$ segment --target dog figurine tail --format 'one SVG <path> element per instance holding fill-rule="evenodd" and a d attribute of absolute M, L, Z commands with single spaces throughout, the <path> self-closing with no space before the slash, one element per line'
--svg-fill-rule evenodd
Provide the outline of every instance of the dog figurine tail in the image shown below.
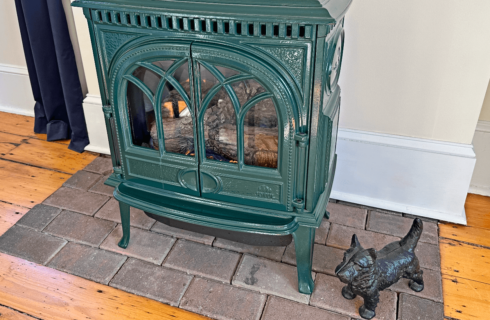
<path fill-rule="evenodd" d="M 406 250 L 412 252 L 415 248 L 420 238 L 423 231 L 423 224 L 421 219 L 417 218 L 418 219 L 415 219 L 410 230 L 406 236 L 400 241 L 400 246 L 404 248 Z"/>

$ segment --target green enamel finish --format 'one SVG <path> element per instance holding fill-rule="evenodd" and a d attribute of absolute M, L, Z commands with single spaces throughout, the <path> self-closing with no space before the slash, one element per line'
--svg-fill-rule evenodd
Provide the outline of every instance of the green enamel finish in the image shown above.
<path fill-rule="evenodd" d="M 299 292 L 306 294 L 311 294 L 314 289 L 314 282 L 312 276 L 312 264 L 314 243 L 315 233 L 315 228 L 303 227 L 299 227 L 293 234 L 297 263 L 297 268 L 299 288 Z"/>
<path fill-rule="evenodd" d="M 123 235 L 122 238 L 118 244 L 118 246 L 122 248 L 126 248 L 129 244 L 130 236 L 130 206 L 127 204 L 123 202 L 119 202 L 120 209 L 121 221 L 123 231 Z"/>
<path fill-rule="evenodd" d="M 255 0 L 181 0 L 177 1 L 163 0 L 140 0 L 136 2 L 133 0 L 77 0 L 72 5 L 74 6 L 105 10 L 119 10 L 125 12 L 162 13 L 168 13 L 174 15 L 184 15 L 188 17 L 202 16 L 225 20 L 230 18 L 261 22 L 270 21 L 279 22 L 325 24 L 334 23 L 342 19 L 353 0 L 332 0 L 328 1 L 316 0 L 269 0 L 265 6 L 263 1 Z"/>
<path fill-rule="evenodd" d="M 294 234 L 300 292 L 310 294 L 314 287 L 311 275 L 314 235 L 324 216 L 328 216 L 326 208 L 332 187 L 337 159 L 335 153 L 340 103 L 340 89 L 337 84 L 342 54 L 335 56 L 338 40 L 343 38 L 343 18 L 352 0 L 303 0 L 271 0 L 265 5 L 260 0 L 139 0 L 76 0 L 71 5 L 82 7 L 88 21 L 114 170 L 105 183 L 115 187 L 114 196 L 119 201 L 123 233 L 119 246 L 126 248 L 129 242 L 130 206 L 158 215 L 205 226 L 235 231 L 276 235 Z M 163 123 L 156 121 L 159 146 L 158 150 L 133 145 L 126 97 L 128 83 L 132 83 L 143 92 L 153 105 L 156 120 L 162 116 L 160 102 L 167 82 L 179 92 L 187 105 L 192 118 L 195 152 L 194 157 L 166 152 Z M 277 169 L 248 166 L 244 159 L 244 118 L 253 106 L 264 99 L 271 99 L 276 107 L 279 137 Z M 237 129 L 237 164 L 206 159 L 203 118 L 209 102 L 221 88 L 226 89 L 235 110 Z M 253 78 L 266 90 L 241 106 L 232 86 L 233 82 Z M 160 76 L 162 80 L 153 91 L 132 73 L 139 67 L 147 68 Z M 201 99 L 200 64 L 214 75 L 219 82 Z M 189 67 L 190 96 L 171 74 L 186 61 Z M 173 59 L 175 63 L 166 71 L 151 63 L 155 61 Z M 225 79 L 216 66 L 232 69 L 240 73 Z M 330 80 L 332 71 L 338 74 Z"/>

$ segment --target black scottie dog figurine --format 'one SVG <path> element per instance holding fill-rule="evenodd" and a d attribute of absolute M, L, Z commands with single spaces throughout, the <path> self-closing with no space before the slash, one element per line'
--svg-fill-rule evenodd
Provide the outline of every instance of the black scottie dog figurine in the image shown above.
<path fill-rule="evenodd" d="M 421 220 L 417 218 L 414 221 L 410 231 L 402 240 L 390 243 L 378 252 L 374 249 L 364 249 L 360 244 L 355 233 L 352 238 L 351 247 L 345 252 L 343 262 L 336 267 L 335 273 L 342 282 L 347 284 L 342 290 L 343 297 L 347 299 L 353 299 L 358 295 L 364 298 L 364 303 L 359 309 L 359 313 L 363 319 L 372 319 L 375 315 L 375 310 L 379 301 L 379 292 L 389 287 L 394 284 L 401 278 L 406 278 L 411 279 L 409 285 L 411 289 L 417 292 L 422 291 L 424 287 L 423 278 L 423 271 L 420 270 L 418 258 L 415 256 L 414 251 L 423 230 L 423 225 Z"/>

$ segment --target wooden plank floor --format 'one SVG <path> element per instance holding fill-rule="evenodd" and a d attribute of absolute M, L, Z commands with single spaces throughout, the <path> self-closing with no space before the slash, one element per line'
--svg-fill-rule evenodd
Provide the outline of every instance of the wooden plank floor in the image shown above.
<path fill-rule="evenodd" d="M 490 319 L 490 197 L 468 194 L 466 202 L 467 226 L 463 226 L 446 223 L 440 223 L 439 228 L 441 259 L 441 269 L 443 277 L 443 286 L 445 317 L 463 320 L 470 319 Z"/>
<path fill-rule="evenodd" d="M 37 318 L 46 319 L 155 319 L 190 320 L 207 318 L 142 297 L 71 275 L 11 256 L 0 254 L 0 319 L 15 319 L 24 320 Z M 61 186 L 72 174 L 81 169 L 98 156 L 87 151 L 79 154 L 66 148 L 69 141 L 46 142 L 46 135 L 33 133 L 34 118 L 0 112 L 0 236 L 14 224 L 31 208 L 45 199 Z"/>
<path fill-rule="evenodd" d="M 148 299 L 48 268 L 20 259 L 0 254 L 0 319 L 32 319 L 29 315 L 44 319 L 175 319 L 203 319 L 203 317 Z M 68 141 L 45 143 L 46 135 L 32 133 L 33 118 L 0 112 L 0 196 L 0 235 L 15 223 L 34 205 L 41 202 L 56 190 L 75 172 L 83 168 L 97 156 L 87 152 L 79 154 L 67 149 Z M 468 226 L 461 226 L 448 223 L 440 224 L 441 267 L 443 275 L 443 288 L 446 317 L 463 320 L 470 319 L 488 319 L 490 308 L 490 198 L 469 194 L 466 203 Z"/>

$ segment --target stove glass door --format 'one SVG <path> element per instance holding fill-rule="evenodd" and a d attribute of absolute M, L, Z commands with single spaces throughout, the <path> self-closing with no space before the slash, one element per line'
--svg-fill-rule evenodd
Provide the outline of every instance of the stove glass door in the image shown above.
<path fill-rule="evenodd" d="M 200 196 L 198 168 L 198 159 L 195 148 L 196 137 L 192 81 L 192 65 L 190 57 L 190 44 L 184 45 L 161 45 L 156 52 L 145 59 L 141 59 L 131 66 L 123 77 L 126 84 L 126 107 L 123 112 L 123 118 L 127 119 L 130 134 L 128 146 L 124 148 L 128 179 L 173 191 Z"/>
<path fill-rule="evenodd" d="M 287 171 L 288 157 L 282 157 L 280 152 L 284 127 L 284 120 L 288 122 L 284 113 L 279 118 L 277 106 L 280 100 L 273 87 L 265 83 L 266 77 L 259 74 L 265 70 L 255 70 L 253 62 L 243 55 L 230 53 L 215 45 L 195 42 L 191 46 L 193 64 L 195 95 L 199 142 L 201 196 L 206 198 L 282 210 L 286 209 L 286 187 L 289 183 Z"/>

